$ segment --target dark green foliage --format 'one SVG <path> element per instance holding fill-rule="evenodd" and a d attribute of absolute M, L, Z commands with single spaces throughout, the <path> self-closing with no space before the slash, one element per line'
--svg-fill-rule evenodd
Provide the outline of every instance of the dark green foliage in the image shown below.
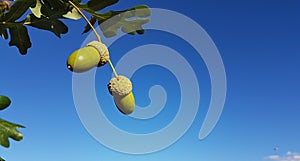
<path fill-rule="evenodd" d="M 32 14 L 28 15 L 24 22 L 26 24 L 33 27 L 41 29 L 46 30 L 53 32 L 56 36 L 61 37 L 61 34 L 64 34 L 68 32 L 68 27 L 61 21 L 55 18 L 51 17 L 47 18 L 43 17 L 44 18 L 38 18 Z"/>
<path fill-rule="evenodd" d="M 18 131 L 17 132 L 17 128 L 24 128 L 24 126 L 9 122 L 2 119 L 0 119 L 0 145 L 8 148 L 10 144 L 9 143 L 9 138 L 12 138 L 14 140 L 19 141 L 23 139 L 23 135 Z"/>
<path fill-rule="evenodd" d="M 0 110 L 4 110 L 5 109 L 9 106 L 10 106 L 11 102 L 10 98 L 6 96 L 2 95 L 0 95 Z"/>
<path fill-rule="evenodd" d="M 8 11 L 0 12 L 0 34 L 3 39 L 10 39 L 9 46 L 16 46 L 21 54 L 26 54 L 29 47 L 31 47 L 31 41 L 26 27 L 29 26 L 40 29 L 50 31 L 60 38 L 62 34 L 68 33 L 68 28 L 61 19 L 73 19 L 77 20 L 81 17 L 75 9 L 69 4 L 68 0 L 15 0 L 15 1 Z M 151 12 L 148 7 L 143 5 L 120 11 L 109 11 L 104 13 L 100 13 L 101 10 L 118 2 L 118 0 L 91 0 L 84 4 L 81 4 L 81 0 L 72 0 L 80 9 L 90 14 L 91 16 L 90 22 L 94 25 L 97 21 L 105 37 L 115 36 L 120 28 L 122 32 L 130 34 L 143 34 L 144 32 L 141 26 L 150 20 L 145 17 L 150 16 Z M 91 28 L 87 25 L 84 30 L 84 33 L 88 32 Z M 32 13 L 25 15 L 27 12 L 30 8 Z"/>
<path fill-rule="evenodd" d="M 11 7 L 8 12 L 6 12 L 3 16 L 3 17 L 2 21 L 5 22 L 15 22 L 17 20 L 26 12 L 28 8 L 34 6 L 35 2 L 35 0 L 16 0 L 14 4 Z"/>
<path fill-rule="evenodd" d="M 21 25 L 11 25 L 9 28 L 9 32 L 11 37 L 11 41 L 9 43 L 10 46 L 17 46 L 21 54 L 25 54 L 27 53 L 27 49 L 31 47 L 31 44 L 27 29 L 25 26 Z"/>
<path fill-rule="evenodd" d="M 24 128 L 24 126 L 9 122 L 4 120 L 0 118 L 0 145 L 7 148 L 10 146 L 10 142 L 9 141 L 10 138 L 14 140 L 19 141 L 23 139 L 23 135 L 18 131 L 17 132 L 17 128 Z M 0 95 L 0 110 L 2 110 L 8 107 L 11 103 L 11 101 L 9 97 L 2 95 Z M 0 157 L 0 161 L 5 161 L 4 159 Z"/>
<path fill-rule="evenodd" d="M 103 9 L 108 6 L 112 5 L 118 2 L 120 0 L 91 0 L 87 3 L 87 7 L 91 9 L 91 10 L 98 11 Z"/>

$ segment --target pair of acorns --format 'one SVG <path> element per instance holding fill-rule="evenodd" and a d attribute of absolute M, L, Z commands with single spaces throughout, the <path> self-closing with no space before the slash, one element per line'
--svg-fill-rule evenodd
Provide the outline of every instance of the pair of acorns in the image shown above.
<path fill-rule="evenodd" d="M 99 67 L 104 65 L 110 60 L 109 53 L 108 49 L 106 45 L 98 41 L 93 41 L 88 43 L 86 47 L 81 48 L 73 52 L 69 57 L 67 61 L 67 68 L 73 72 L 80 73 L 87 71 L 95 67 Z M 132 83 L 127 77 L 123 76 L 116 76 L 110 80 L 107 86 L 110 94 L 113 96 L 116 105 L 120 112 L 127 115 L 133 113 L 135 106 L 135 100 L 132 91 Z"/>

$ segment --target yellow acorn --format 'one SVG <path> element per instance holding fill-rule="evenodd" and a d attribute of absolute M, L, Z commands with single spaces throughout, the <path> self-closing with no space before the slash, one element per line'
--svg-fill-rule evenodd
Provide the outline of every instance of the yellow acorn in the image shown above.
<path fill-rule="evenodd" d="M 127 115 L 132 113 L 134 111 L 135 105 L 135 101 L 134 96 L 132 92 L 132 84 L 130 80 L 124 76 L 118 76 L 116 77 L 111 79 L 108 85 L 108 89 L 111 95 L 113 96 L 114 100 L 115 103 L 120 112 Z"/>
<path fill-rule="evenodd" d="M 69 57 L 67 61 L 67 68 L 73 72 L 79 73 L 87 71 L 97 66 L 102 66 L 108 62 L 109 60 L 109 53 L 107 48 L 106 45 L 100 42 L 96 41 L 91 41 L 86 47 L 82 48 L 81 48 L 73 52 Z"/>

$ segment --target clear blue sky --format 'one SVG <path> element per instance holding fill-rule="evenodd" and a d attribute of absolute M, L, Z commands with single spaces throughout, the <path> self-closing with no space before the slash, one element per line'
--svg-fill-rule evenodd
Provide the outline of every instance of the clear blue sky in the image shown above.
<path fill-rule="evenodd" d="M 181 139 L 167 149 L 150 154 L 142 155 L 128 155 L 111 150 L 102 145 L 92 138 L 83 126 L 76 112 L 72 96 L 72 73 L 66 69 L 66 60 L 69 54 L 80 47 L 88 34 L 81 34 L 85 24 L 83 20 L 77 21 L 65 21 L 69 27 L 69 32 L 60 39 L 51 33 L 29 28 L 32 44 L 26 56 L 21 56 L 15 47 L 8 47 L 8 41 L 0 40 L 1 57 L 0 62 L 1 73 L 0 82 L 0 93 L 9 96 L 12 100 L 11 107 L 0 112 L 0 117 L 24 125 L 26 129 L 20 129 L 25 138 L 20 142 L 11 141 L 11 147 L 7 149 L 0 147 L 0 155 L 10 161 L 55 161 L 82 161 L 138 160 L 145 161 L 156 160 L 160 161 L 169 160 L 179 161 L 183 160 L 198 161 L 261 161 L 272 155 L 276 156 L 282 160 L 300 152 L 300 113 L 300 2 L 294 1 L 265 0 L 241 1 L 173 1 L 169 3 L 165 1 L 125 0 L 116 5 L 113 9 L 123 9 L 140 4 L 145 4 L 151 7 L 173 10 L 189 17 L 202 26 L 214 41 L 219 50 L 224 63 L 227 79 L 227 95 L 223 113 L 217 125 L 211 134 L 203 140 L 198 140 L 198 134 L 210 101 L 210 90 L 209 77 L 203 61 L 193 48 L 177 37 L 160 32 L 148 31 L 143 35 L 122 37 L 119 42 L 110 48 L 112 61 L 117 62 L 122 55 L 136 46 L 151 43 L 166 45 L 179 51 L 197 71 L 197 77 L 200 83 L 201 95 L 201 106 L 191 127 Z M 148 96 L 148 88 L 158 83 L 164 86 L 171 99 L 166 104 L 166 108 L 157 119 L 150 120 L 150 123 L 129 121 L 128 126 L 119 120 L 127 121 L 115 108 L 105 86 L 111 77 L 111 69 L 107 65 L 97 70 L 96 81 L 96 92 L 104 106 L 112 110 L 103 109 L 107 116 L 115 124 L 126 130 L 136 132 L 157 130 L 170 122 L 177 109 L 170 108 L 179 104 L 179 93 L 175 77 L 169 72 L 156 66 L 143 68 L 134 75 L 136 100 L 139 105 L 144 106 L 150 103 Z M 274 151 L 275 146 L 279 149 Z"/>

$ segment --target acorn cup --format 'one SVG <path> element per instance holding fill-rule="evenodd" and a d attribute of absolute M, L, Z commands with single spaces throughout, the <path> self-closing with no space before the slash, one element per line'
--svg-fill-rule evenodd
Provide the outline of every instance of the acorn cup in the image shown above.
<path fill-rule="evenodd" d="M 132 92 L 132 84 L 130 80 L 124 76 L 118 76 L 116 77 L 111 79 L 108 85 L 108 89 L 111 95 L 113 96 L 114 100 L 115 103 L 120 112 L 121 112 L 126 115 L 127 115 L 131 114 L 134 110 L 135 106 L 135 101 L 134 96 Z"/>
<path fill-rule="evenodd" d="M 93 41 L 89 43 L 88 43 L 86 47 L 82 48 L 79 49 L 73 52 L 69 57 L 67 61 L 67 68 L 71 71 L 77 73 L 81 73 L 89 70 L 97 66 L 99 67 L 105 65 L 109 60 L 109 53 L 107 48 L 106 45 L 98 41 Z"/>

